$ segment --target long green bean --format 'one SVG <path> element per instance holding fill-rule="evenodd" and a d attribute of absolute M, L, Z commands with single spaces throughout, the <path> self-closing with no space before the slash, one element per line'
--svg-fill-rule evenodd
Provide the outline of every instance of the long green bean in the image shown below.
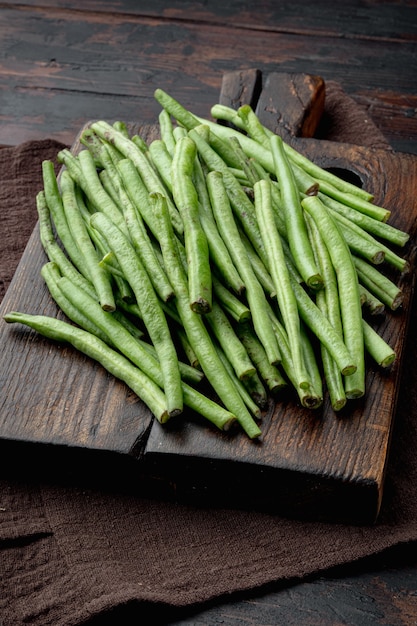
<path fill-rule="evenodd" d="M 199 205 L 197 192 L 193 182 L 193 176 L 197 152 L 195 142 L 188 137 L 183 137 L 176 144 L 171 168 L 173 197 L 182 219 L 184 231 L 184 242 L 187 259 L 188 285 L 191 309 L 198 313 L 208 313 L 212 307 L 212 290 L 211 269 L 209 257 L 209 248 L 206 235 L 201 225 L 199 214 Z"/>
<path fill-rule="evenodd" d="M 292 169 L 284 151 L 282 138 L 277 135 L 273 135 L 270 140 L 270 143 L 275 165 L 275 169 L 280 189 L 282 204 L 284 208 L 286 231 L 291 252 L 296 265 L 307 286 L 313 289 L 320 289 L 323 285 L 323 280 L 317 267 L 311 247 L 304 218 L 299 195 L 293 176 Z"/>
<path fill-rule="evenodd" d="M 251 416 L 226 371 L 213 346 L 212 341 L 201 316 L 193 312 L 189 305 L 189 297 L 186 277 L 178 256 L 173 229 L 169 216 L 164 196 L 157 194 L 152 194 L 155 214 L 159 220 L 161 233 L 161 246 L 167 270 L 172 283 L 176 285 L 176 304 L 181 320 L 190 343 L 197 356 L 200 365 L 208 380 L 227 409 L 234 414 L 240 424 L 250 438 L 256 438 L 260 436 L 261 432 L 258 426 Z"/>
<path fill-rule="evenodd" d="M 84 260 L 84 265 L 95 289 L 103 310 L 112 311 L 116 308 L 113 293 L 113 289 L 109 275 L 106 270 L 99 265 L 99 260 L 98 253 L 93 244 L 90 237 L 83 217 L 79 209 L 75 192 L 75 184 L 73 180 L 65 169 L 61 175 L 61 195 L 65 216 L 74 240 L 77 245 Z"/>
<path fill-rule="evenodd" d="M 236 334 L 230 321 L 220 305 L 215 301 L 211 312 L 207 314 L 206 319 L 219 343 L 232 366 L 237 376 L 241 380 L 245 380 L 255 375 L 256 370 L 244 346 Z"/>
<path fill-rule="evenodd" d="M 265 305 L 266 298 L 263 289 L 255 275 L 240 237 L 223 181 L 222 176 L 219 172 L 213 171 L 207 175 L 207 183 L 214 213 L 219 230 L 229 250 L 231 256 L 241 275 L 246 287 L 246 296 L 251 312 L 253 324 L 257 335 L 261 341 L 268 355 L 270 362 L 275 364 L 280 362 L 280 355 L 277 343 Z"/>
<path fill-rule="evenodd" d="M 369 323 L 362 319 L 363 323 L 364 341 L 366 350 L 379 366 L 385 368 L 390 366 L 396 360 L 396 352 L 391 347 L 372 327 Z"/>
<path fill-rule="evenodd" d="M 91 225 L 100 232 L 114 252 L 123 272 L 135 295 L 145 325 L 157 352 L 164 378 L 164 388 L 167 400 L 169 414 L 173 415 L 182 411 L 183 402 L 177 354 L 172 339 L 166 318 L 162 310 L 158 299 L 151 282 L 136 253 L 129 241 L 121 231 L 111 221 L 105 214 L 98 212 L 91 216 Z"/>
<path fill-rule="evenodd" d="M 58 236 L 72 262 L 78 270 L 81 273 L 90 281 L 90 277 L 85 266 L 83 255 L 81 253 L 76 242 L 73 237 L 66 218 L 59 188 L 52 161 L 46 160 L 42 162 L 43 189 L 44 197 L 53 223 Z"/>
<path fill-rule="evenodd" d="M 276 229 L 271 199 L 270 181 L 262 180 L 254 184 L 255 196 L 255 208 L 259 226 L 267 252 L 270 272 L 273 279 L 279 308 L 288 337 L 294 370 L 294 377 L 300 387 L 309 388 L 309 377 L 306 370 L 300 338 L 300 321 L 297 302 L 291 284 L 280 237 Z"/>
<path fill-rule="evenodd" d="M 148 407 L 154 416 L 163 424 L 168 418 L 165 395 L 158 385 L 154 382 L 136 366 L 118 352 L 113 349 L 96 336 L 82 329 L 61 320 L 46 316 L 38 315 L 31 315 L 13 311 L 6 314 L 4 318 L 7 323 L 19 323 L 29 326 L 42 335 L 56 341 L 69 343 L 79 351 L 101 364 L 110 373 L 117 378 L 125 382 Z"/>
<path fill-rule="evenodd" d="M 61 274 L 67 276 L 80 287 L 95 297 L 98 297 L 91 282 L 84 275 L 80 273 L 65 254 L 55 238 L 52 227 L 51 217 L 49 209 L 47 205 L 44 191 L 39 191 L 36 197 L 37 212 L 39 219 L 39 229 L 42 246 L 49 260 L 54 263 L 58 267 Z"/>
<path fill-rule="evenodd" d="M 123 155 L 131 160 L 136 167 L 149 193 L 158 192 L 166 195 L 171 218 L 175 229 L 178 234 L 182 234 L 183 228 L 181 219 L 177 209 L 168 194 L 167 190 L 162 181 L 144 153 L 136 146 L 134 142 L 115 130 L 106 122 L 101 120 L 92 124 L 91 127 L 98 135 L 116 147 Z"/>
<path fill-rule="evenodd" d="M 338 286 L 340 307 L 343 329 L 344 341 L 357 367 L 356 371 L 350 376 L 346 377 L 345 384 L 347 398 L 354 398 L 361 397 L 365 392 L 365 376 L 364 347 L 362 323 L 362 313 L 359 293 L 357 273 L 350 252 L 344 239 L 329 212 L 317 196 L 312 196 L 302 200 L 302 206 L 312 217 L 315 221 L 326 245 L 336 273 Z"/>
<path fill-rule="evenodd" d="M 270 364 L 265 351 L 261 343 L 248 323 L 240 323 L 237 327 L 237 333 L 239 337 L 246 349 L 250 358 L 256 367 L 262 380 L 270 391 L 275 394 L 288 386 L 288 382 L 283 377 L 278 367 Z"/>
<path fill-rule="evenodd" d="M 404 295 L 401 289 L 394 282 L 375 267 L 359 257 L 353 256 L 353 260 L 360 282 L 372 293 L 392 310 L 398 309 L 403 304 Z"/>
<path fill-rule="evenodd" d="M 219 274 L 227 285 L 237 294 L 241 294 L 244 290 L 244 284 L 231 258 L 228 250 L 218 230 L 216 222 L 213 214 L 206 182 L 206 176 L 201 163 L 198 157 L 196 157 L 193 173 L 193 179 L 199 202 L 199 218 L 204 231 L 206 233 L 210 257 L 213 266 L 216 267 Z"/>

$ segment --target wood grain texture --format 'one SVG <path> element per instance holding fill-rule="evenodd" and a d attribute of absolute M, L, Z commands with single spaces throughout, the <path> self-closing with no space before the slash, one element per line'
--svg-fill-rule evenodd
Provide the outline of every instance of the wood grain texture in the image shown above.
<path fill-rule="evenodd" d="M 154 88 L 163 86 L 198 114 L 205 116 L 218 97 L 222 72 L 257 67 L 267 74 L 276 71 L 313 74 L 341 82 L 344 89 L 371 111 L 373 118 L 397 151 L 412 151 L 416 145 L 410 130 L 417 127 L 417 104 L 413 86 L 415 74 L 409 57 L 416 59 L 416 9 L 408 2 L 354 4 L 334 10 L 332 3 L 323 0 L 317 5 L 301 3 L 263 3 L 255 9 L 249 5 L 193 2 L 177 3 L 169 7 L 161 0 L 154 5 L 143 2 L 101 3 L 90 0 L 81 6 L 74 2 L 47 3 L 43 4 L 9 2 L 3 3 L 0 18 L 0 144 L 15 144 L 32 138 L 51 137 L 72 145 L 78 129 L 90 119 L 116 117 L 148 123 L 155 121 L 159 109 L 153 98 Z"/>

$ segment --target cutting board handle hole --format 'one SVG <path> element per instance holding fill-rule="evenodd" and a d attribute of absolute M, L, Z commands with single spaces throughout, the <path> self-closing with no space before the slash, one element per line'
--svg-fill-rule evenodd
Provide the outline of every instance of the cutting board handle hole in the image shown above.
<path fill-rule="evenodd" d="M 351 170 L 345 168 L 335 167 L 327 167 L 326 170 L 336 175 L 343 180 L 350 183 L 355 185 L 358 187 L 362 188 L 363 184 L 362 180 L 361 180 L 360 176 Z"/>

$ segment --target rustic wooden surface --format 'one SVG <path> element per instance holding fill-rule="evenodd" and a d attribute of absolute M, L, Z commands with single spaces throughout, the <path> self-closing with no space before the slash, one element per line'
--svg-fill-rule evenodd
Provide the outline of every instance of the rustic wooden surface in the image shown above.
<path fill-rule="evenodd" d="M 102 2 L 87 0 L 81 4 L 71 0 L 18 2 L 10 0 L 1 4 L 0 25 L 1 126 L 0 144 L 15 144 L 28 139 L 51 135 L 71 145 L 77 131 L 89 118 L 115 116 L 131 120 L 139 117 L 143 123 L 153 122 L 158 109 L 152 97 L 154 88 L 163 85 L 199 114 L 206 115 L 219 94 L 222 72 L 254 66 L 267 73 L 278 70 L 316 74 L 327 80 L 339 80 L 348 93 L 367 108 L 375 121 L 398 151 L 414 151 L 416 144 L 417 122 L 416 118 L 417 98 L 413 77 L 416 53 L 417 27 L 415 2 L 408 1 L 335 2 L 326 0 L 310 3 L 299 0 L 294 2 L 228 3 L 219 0 L 169 3 L 163 0 L 152 2 L 130 0 Z"/>
<path fill-rule="evenodd" d="M 101 3 L 91 0 L 82 3 L 45 0 L 39 5 L 35 2 L 2 2 L 0 15 L 0 144 L 13 145 L 29 139 L 53 137 L 71 145 L 79 128 L 93 117 L 115 117 L 153 122 L 158 109 L 152 98 L 154 88 L 163 84 L 201 115 L 206 115 L 220 89 L 222 72 L 256 66 L 265 71 L 307 72 L 340 82 L 348 94 L 364 106 L 396 151 L 417 153 L 417 98 L 415 89 L 417 50 L 417 8 L 413 1 L 328 2 L 305 3 L 300 0 L 289 3 L 199 2 L 127 1 Z M 299 625 L 406 626 L 417 623 L 417 550 L 413 546 L 390 551 L 386 554 L 312 580 L 284 588 L 267 588 L 264 594 L 227 599 L 196 611 L 172 612 L 161 611 L 159 624 L 216 624 Z"/>

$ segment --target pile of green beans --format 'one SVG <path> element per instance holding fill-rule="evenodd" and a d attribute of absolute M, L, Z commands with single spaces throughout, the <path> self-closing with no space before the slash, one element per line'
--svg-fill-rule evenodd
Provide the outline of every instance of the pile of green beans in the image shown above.
<path fill-rule="evenodd" d="M 64 149 L 57 156 L 64 167 L 57 179 L 51 160 L 42 164 L 43 188 L 37 195 L 40 236 L 47 258 L 41 273 L 53 299 L 69 321 L 11 311 L 4 320 L 25 324 L 47 337 L 72 344 L 130 386 L 161 423 L 184 412 L 185 406 L 225 431 L 236 421 L 252 440 L 261 436 L 260 419 L 271 398 L 277 400 L 284 389 L 294 390 L 296 402 L 307 408 L 321 407 L 326 389 L 334 412 L 365 393 L 366 355 L 385 368 L 396 359 L 395 352 L 371 326 L 371 317 L 402 305 L 402 290 L 381 270 L 388 265 L 397 274 L 408 270 L 407 260 L 394 250 L 406 246 L 408 235 L 388 224 L 389 210 L 374 204 L 371 194 L 318 167 L 263 126 L 250 106 L 236 110 L 219 105 L 212 107 L 212 117 L 227 124 L 198 118 L 160 88 L 154 94 L 162 108 L 159 118 L 160 136 L 147 144 L 139 135 L 132 136 L 123 122 L 94 121 L 81 136 L 82 149 L 76 154 Z"/>

